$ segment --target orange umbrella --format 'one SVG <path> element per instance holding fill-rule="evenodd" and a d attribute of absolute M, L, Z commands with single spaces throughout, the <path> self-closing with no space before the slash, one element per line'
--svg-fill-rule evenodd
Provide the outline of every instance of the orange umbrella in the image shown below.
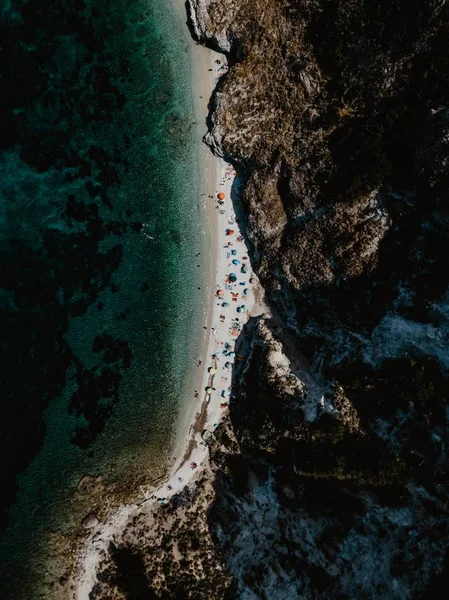
<path fill-rule="evenodd" d="M 223 192 L 219 192 L 221 193 L 218 193 L 217 197 L 219 198 L 217 199 L 223 200 L 225 198 L 225 194 Z"/>
<path fill-rule="evenodd" d="M 216 292 L 216 293 L 218 297 L 222 297 L 224 295 L 224 291 L 220 289 Z"/>

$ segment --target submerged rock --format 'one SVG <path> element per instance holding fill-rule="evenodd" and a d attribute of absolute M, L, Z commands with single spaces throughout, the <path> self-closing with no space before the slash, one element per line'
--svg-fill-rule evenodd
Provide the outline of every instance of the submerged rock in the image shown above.
<path fill-rule="evenodd" d="M 82 526 L 86 529 L 92 528 L 98 525 L 99 521 L 97 517 L 94 513 L 90 512 L 92 513 L 87 514 L 82 521 Z"/>

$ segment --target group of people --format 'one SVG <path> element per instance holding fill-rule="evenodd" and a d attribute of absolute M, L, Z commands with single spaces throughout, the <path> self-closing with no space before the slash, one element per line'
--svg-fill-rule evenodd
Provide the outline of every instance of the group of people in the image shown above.
<path fill-rule="evenodd" d="M 232 366 L 236 357 L 235 350 L 235 344 L 244 322 L 250 286 L 249 261 L 243 237 L 238 229 L 238 221 L 234 213 L 231 198 L 222 191 L 218 191 L 215 197 L 215 207 L 219 213 L 219 225 L 222 250 L 226 259 L 227 271 L 217 283 L 216 296 L 216 303 L 219 310 L 215 312 L 217 321 L 213 323 L 212 331 L 214 338 L 214 352 L 211 358 L 211 366 L 208 372 L 213 371 L 213 375 L 206 390 L 208 403 L 216 399 L 219 403 L 219 407 L 223 409 L 228 406 L 228 400 L 231 390 L 231 380 Z M 233 180 L 235 176 L 235 170 L 229 165 L 220 183 L 221 188 Z M 214 386 L 211 381 L 220 383 Z"/>
<path fill-rule="evenodd" d="M 206 362 L 207 370 L 207 386 L 205 390 L 205 398 L 208 405 L 208 415 L 205 430 L 209 432 L 219 426 L 221 411 L 228 407 L 234 361 L 244 357 L 236 356 L 235 347 L 236 341 L 246 319 L 247 310 L 246 306 L 250 301 L 252 279 L 247 251 L 243 237 L 239 230 L 238 220 L 235 216 L 231 199 L 224 191 L 234 179 L 235 171 L 229 166 L 226 170 L 220 184 L 221 191 L 217 192 L 216 196 L 210 197 L 219 209 L 219 239 L 221 256 L 220 265 L 221 271 L 215 294 L 216 305 L 211 326 L 213 345 L 211 355 Z M 184 486 L 189 477 L 188 472 L 197 471 L 202 459 L 206 452 L 205 431 L 201 432 L 202 440 L 197 440 L 196 453 L 191 453 L 188 459 L 177 472 L 177 480 L 173 479 L 166 487 L 159 490 L 160 496 L 154 494 L 151 499 L 157 500 L 159 504 L 165 505 L 171 495 Z M 200 397 L 200 390 L 194 390 L 196 400 Z M 198 359 L 198 366 L 203 362 Z"/>

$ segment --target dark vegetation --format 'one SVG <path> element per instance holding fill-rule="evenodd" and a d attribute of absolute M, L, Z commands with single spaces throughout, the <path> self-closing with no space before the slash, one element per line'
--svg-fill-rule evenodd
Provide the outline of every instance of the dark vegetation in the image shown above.
<path fill-rule="evenodd" d="M 224 82 L 214 106 L 222 129 L 216 132 L 226 154 L 233 157 L 245 174 L 246 184 L 242 199 L 248 219 L 246 234 L 253 251 L 253 261 L 276 319 L 264 321 L 292 363 L 303 364 L 305 391 L 292 393 L 285 376 L 278 376 L 268 357 L 272 343 L 260 328 L 243 382 L 236 381 L 229 415 L 235 442 L 222 432 L 216 438 L 227 450 L 213 455 L 222 475 L 211 522 L 230 557 L 238 548 L 238 527 L 249 526 L 248 507 L 259 506 L 248 483 L 269 488 L 273 476 L 284 530 L 278 542 L 294 545 L 300 535 L 291 524 L 305 518 L 330 520 L 325 534 L 288 564 L 301 582 L 298 598 L 395 598 L 389 577 L 360 587 L 354 574 L 352 588 L 344 588 L 347 571 L 330 580 L 324 556 L 336 565 L 347 536 L 367 537 L 376 544 L 398 544 L 390 574 L 411 584 L 410 598 L 429 597 L 445 579 L 449 488 L 446 456 L 448 389 L 447 363 L 439 346 L 448 331 L 446 313 L 449 272 L 445 253 L 449 240 L 448 200 L 449 64 L 445 44 L 449 29 L 449 8 L 436 2 L 326 0 L 261 2 L 243 3 L 230 28 L 238 39 L 239 59 Z M 392 527 L 371 515 L 390 510 L 407 510 L 414 515 L 411 527 L 420 531 L 420 550 L 408 543 L 409 530 Z M 319 409 L 315 421 L 306 421 L 303 410 L 311 381 L 321 386 L 334 411 Z M 262 597 L 265 592 L 262 573 L 238 584 Z M 226 8 L 212 3 L 212 29 L 226 24 Z M 283 550 L 274 545 L 266 566 L 281 570 Z M 389 315 L 404 324 L 402 328 L 380 331 L 379 327 Z M 412 339 L 414 331 L 427 331 L 429 335 Z M 239 502 L 246 502 L 246 511 L 239 512 Z M 266 551 L 263 542 L 253 552 Z M 425 561 L 434 552 L 432 566 Z"/>
<path fill-rule="evenodd" d="M 145 521 L 145 515 L 136 516 L 127 526 L 123 534 L 124 541 L 118 545 L 111 544 L 106 555 L 100 565 L 98 583 L 91 592 L 91 600 L 101 600 L 106 597 L 115 598 L 124 596 L 129 600 L 150 600 L 154 598 L 172 600 L 206 600 L 210 598 L 229 600 L 233 598 L 230 577 L 225 573 L 221 556 L 213 545 L 207 526 L 207 504 L 211 499 L 210 492 L 201 480 L 192 490 L 187 489 L 173 497 L 170 502 L 162 507 L 151 527 Z"/>

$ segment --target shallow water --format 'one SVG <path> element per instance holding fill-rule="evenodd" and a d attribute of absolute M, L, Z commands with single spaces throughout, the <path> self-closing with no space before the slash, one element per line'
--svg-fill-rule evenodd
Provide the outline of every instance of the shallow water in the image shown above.
<path fill-rule="evenodd" d="M 3 135 L 0 144 L 0 252 L 4 271 L 0 293 L 3 380 L 1 398 L 2 514 L 0 597 L 28 599 L 48 593 L 47 558 L 65 546 L 65 537 L 92 506 L 101 513 L 106 486 L 112 501 L 164 472 L 178 411 L 183 410 L 184 379 L 192 370 L 198 348 L 194 333 L 204 316 L 204 304 L 197 294 L 201 276 L 194 255 L 204 247 L 199 199 L 199 132 L 195 128 L 187 29 L 166 0 L 100 1 L 67 0 L 50 4 L 21 0 L 2 9 L 3 85 L 8 92 L 1 113 Z M 92 486 L 78 485 L 84 474 L 103 477 Z"/>

